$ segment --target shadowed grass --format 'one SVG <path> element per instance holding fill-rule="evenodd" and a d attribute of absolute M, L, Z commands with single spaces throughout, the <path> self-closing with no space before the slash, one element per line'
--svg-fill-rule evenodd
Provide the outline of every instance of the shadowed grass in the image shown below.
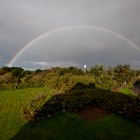
<path fill-rule="evenodd" d="M 35 123 L 28 123 L 23 126 L 20 131 L 16 136 L 11 139 L 14 140 L 28 140 L 32 139 L 37 140 L 39 139 L 44 140 L 94 140 L 101 140 L 105 139 L 110 140 L 139 140 L 140 138 L 140 126 L 137 124 L 129 120 L 123 118 L 115 114 L 109 115 L 96 121 L 91 122 L 89 123 L 76 114 L 72 113 L 65 113 L 63 114 L 58 116 L 50 119 L 48 120 L 42 120 Z"/>

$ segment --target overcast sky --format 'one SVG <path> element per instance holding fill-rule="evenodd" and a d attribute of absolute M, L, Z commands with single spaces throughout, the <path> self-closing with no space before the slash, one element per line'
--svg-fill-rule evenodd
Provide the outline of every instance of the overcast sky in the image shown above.
<path fill-rule="evenodd" d="M 76 25 L 86 25 L 102 27 L 118 33 L 127 38 L 133 42 L 140 48 L 140 0 L 0 0 L 0 65 L 5 64 L 10 61 L 17 52 L 19 50 L 29 42 L 41 34 L 45 32 L 49 32 L 55 29 L 67 26 Z M 85 63 L 89 65 L 93 63 L 98 63 L 102 62 L 106 64 L 126 63 L 130 63 L 136 66 L 136 67 L 140 67 L 140 56 L 138 52 L 134 48 L 132 49 L 131 45 L 117 37 L 111 34 L 95 30 L 90 31 L 86 28 L 82 29 L 82 28 L 78 29 L 74 28 L 74 29 L 64 31 L 60 31 L 49 36 L 43 39 L 29 49 L 24 52 L 18 59 L 16 65 L 27 67 L 37 67 L 49 65 L 52 66 L 61 64 L 65 66 L 66 60 L 68 65 L 81 65 Z M 54 50 L 57 52 L 64 52 L 60 54 L 56 53 L 53 56 Z M 96 49 L 100 47 L 100 51 Z M 125 60 L 123 63 L 122 59 Z M 117 52 L 115 56 L 113 55 Z M 118 58 L 117 56 L 122 56 Z M 32 55 L 28 55 L 32 53 Z"/>

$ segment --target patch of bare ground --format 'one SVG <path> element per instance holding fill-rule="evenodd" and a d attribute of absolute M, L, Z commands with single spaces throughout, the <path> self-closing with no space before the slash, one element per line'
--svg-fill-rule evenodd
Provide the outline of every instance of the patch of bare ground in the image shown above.
<path fill-rule="evenodd" d="M 78 115 L 79 115 L 84 119 L 87 121 L 92 122 L 90 121 L 95 121 L 102 118 L 107 117 L 105 116 L 112 114 L 103 109 L 99 107 L 93 106 L 91 107 L 90 107 L 79 112 L 78 111 Z"/>

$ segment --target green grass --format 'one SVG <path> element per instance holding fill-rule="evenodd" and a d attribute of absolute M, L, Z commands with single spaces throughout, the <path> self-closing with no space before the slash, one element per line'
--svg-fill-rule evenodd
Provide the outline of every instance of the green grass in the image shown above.
<path fill-rule="evenodd" d="M 86 121 L 76 114 L 72 113 L 65 113 L 63 114 L 51 119 L 39 121 L 35 123 L 28 123 L 22 127 L 20 131 L 16 136 L 11 139 L 14 140 L 19 140 L 23 138 L 25 139 L 23 140 L 28 140 L 32 139 L 36 140 L 40 139 L 41 140 L 139 140 L 140 138 L 140 125 L 137 124 L 114 114 L 110 115 L 107 116 L 94 122 L 88 122 Z"/>
<path fill-rule="evenodd" d="M 15 135 L 25 123 L 22 118 L 21 115 L 21 107 L 26 104 L 30 102 L 38 93 L 43 92 L 47 94 L 50 94 L 50 91 L 48 89 L 42 88 L 29 88 L 31 89 L 14 90 L 0 91 L 0 140 L 7 139 Z"/>
<path fill-rule="evenodd" d="M 0 140 L 6 140 L 12 138 L 13 140 L 17 139 L 18 140 L 22 139 L 29 140 L 31 139 L 36 140 L 40 139 L 41 140 L 45 139 L 50 140 L 75 140 L 73 139 L 80 140 L 90 140 L 95 139 L 100 140 L 104 139 L 123 140 L 139 140 L 140 138 L 140 125 L 133 122 L 129 120 L 114 114 L 110 115 L 107 116 L 94 122 L 89 122 L 81 118 L 81 117 L 74 113 L 65 113 L 53 118 L 46 120 L 39 121 L 34 123 L 30 123 L 23 121 L 20 114 L 21 108 L 24 105 L 30 102 L 36 95 L 37 94 L 41 92 L 45 92 L 50 95 L 51 91 L 47 89 L 43 88 L 33 88 L 29 89 L 15 90 L 4 91 L 0 91 Z"/>
<path fill-rule="evenodd" d="M 132 95 L 136 96 L 136 95 L 132 89 L 128 88 L 122 88 L 121 87 L 120 92 L 125 94 L 128 95 Z"/>

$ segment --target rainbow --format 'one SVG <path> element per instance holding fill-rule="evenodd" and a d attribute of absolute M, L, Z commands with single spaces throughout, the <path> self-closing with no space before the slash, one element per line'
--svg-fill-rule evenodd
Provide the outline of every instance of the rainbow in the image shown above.
<path fill-rule="evenodd" d="M 13 57 L 7 65 L 9 67 L 13 66 L 13 65 L 20 55 L 27 49 L 41 39 L 42 39 L 48 36 L 53 34 L 54 33 L 58 32 L 62 32 L 62 31 L 74 28 L 86 28 L 94 30 L 96 30 L 104 32 L 109 33 L 121 39 L 122 40 L 126 41 L 131 46 L 139 51 L 140 51 L 139 47 L 134 43 L 130 40 L 124 36 L 118 33 L 103 27 L 96 26 L 86 25 L 70 25 L 72 26 L 67 26 L 55 29 L 51 31 L 47 32 L 44 33 L 38 36 L 34 39 L 21 48 Z"/>

